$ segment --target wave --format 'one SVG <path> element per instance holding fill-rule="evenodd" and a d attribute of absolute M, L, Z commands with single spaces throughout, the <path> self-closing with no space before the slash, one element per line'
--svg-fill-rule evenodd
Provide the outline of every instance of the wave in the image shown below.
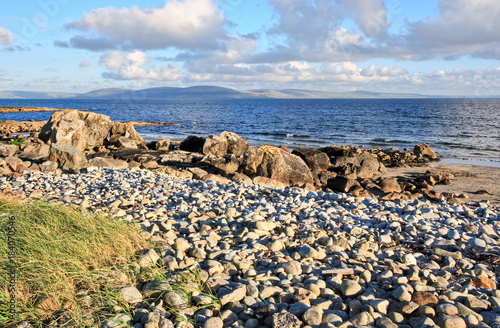
<path fill-rule="evenodd" d="M 288 133 L 270 132 L 253 132 L 250 134 L 256 135 L 273 136 L 285 138 L 309 138 L 312 136 L 308 135 L 292 134 Z"/>

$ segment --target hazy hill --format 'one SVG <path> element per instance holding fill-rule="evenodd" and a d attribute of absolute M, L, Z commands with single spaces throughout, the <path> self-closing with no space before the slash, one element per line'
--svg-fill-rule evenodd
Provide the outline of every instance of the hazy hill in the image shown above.
<path fill-rule="evenodd" d="M 83 93 L 34 92 L 16 91 L 0 91 L 0 99 L 107 99 L 232 99 L 255 98 L 280 98 L 303 99 L 328 99 L 369 98 L 373 99 L 380 98 L 437 98 L 440 96 L 427 96 L 418 94 L 402 93 L 384 93 L 365 91 L 339 92 L 332 92 L 292 89 L 261 89 L 242 91 L 223 87 L 213 86 L 194 86 L 185 88 L 173 87 L 160 87 L 137 90 L 116 88 L 101 89 Z"/>

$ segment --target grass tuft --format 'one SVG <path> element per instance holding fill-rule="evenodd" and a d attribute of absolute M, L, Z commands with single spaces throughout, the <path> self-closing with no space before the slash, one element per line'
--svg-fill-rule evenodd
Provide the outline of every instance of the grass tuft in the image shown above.
<path fill-rule="evenodd" d="M 17 321 L 25 320 L 41 327 L 47 319 L 52 319 L 60 312 L 73 317 L 74 326 L 86 326 L 80 314 L 86 310 L 79 303 L 76 293 L 84 292 L 99 297 L 108 290 L 109 279 L 101 279 L 95 278 L 107 271 L 113 277 L 117 267 L 123 266 L 133 258 L 138 251 L 148 247 L 138 229 L 129 226 L 115 218 L 103 216 L 85 216 L 77 210 L 69 207 L 41 202 L 22 203 L 13 201 L 0 200 L 0 326 L 6 326 L 10 321 L 10 311 L 9 307 L 10 297 L 9 289 L 11 285 L 8 273 L 10 269 L 8 239 L 9 221 L 11 217 L 15 217 L 15 267 L 17 272 L 15 288 Z"/>

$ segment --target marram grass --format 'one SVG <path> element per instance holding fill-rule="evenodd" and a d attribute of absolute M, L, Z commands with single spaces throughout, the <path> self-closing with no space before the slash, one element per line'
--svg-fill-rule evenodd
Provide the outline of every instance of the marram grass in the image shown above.
<path fill-rule="evenodd" d="M 139 250 L 147 247 L 137 228 L 133 228 L 114 218 L 102 216 L 85 216 L 77 210 L 69 207 L 41 202 L 33 202 L 25 203 L 0 200 L 0 326 L 5 326 L 11 321 L 9 304 L 11 299 L 9 289 L 12 285 L 10 274 L 8 232 L 11 225 L 11 218 L 15 218 L 15 264 L 16 272 L 15 293 L 17 321 L 25 320 L 41 327 L 45 319 L 53 319 L 54 313 L 43 309 L 43 301 L 49 308 L 69 309 L 76 317 L 81 310 L 75 297 L 76 292 L 85 290 L 97 296 L 105 290 L 104 282 L 95 278 L 95 272 L 109 270 L 113 267 L 129 262 Z"/>

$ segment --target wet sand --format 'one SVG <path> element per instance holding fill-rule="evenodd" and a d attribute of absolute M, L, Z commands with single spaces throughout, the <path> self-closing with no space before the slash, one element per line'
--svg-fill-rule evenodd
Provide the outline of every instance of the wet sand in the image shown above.
<path fill-rule="evenodd" d="M 427 167 L 397 168 L 388 168 L 386 172 L 382 173 L 379 177 L 396 177 L 401 176 L 406 177 L 410 177 L 416 174 L 422 174 L 429 170 L 434 170 L 453 174 L 455 176 L 452 180 L 450 185 L 437 185 L 432 189 L 441 193 L 446 192 L 450 193 L 463 194 L 467 195 L 470 199 L 464 199 L 464 202 L 473 201 L 489 200 L 493 204 L 500 204 L 500 168 L 476 165 L 464 164 L 457 164 L 437 162 L 438 163 L 432 163 Z M 477 194 L 476 192 L 481 190 L 485 190 L 490 194 Z"/>

